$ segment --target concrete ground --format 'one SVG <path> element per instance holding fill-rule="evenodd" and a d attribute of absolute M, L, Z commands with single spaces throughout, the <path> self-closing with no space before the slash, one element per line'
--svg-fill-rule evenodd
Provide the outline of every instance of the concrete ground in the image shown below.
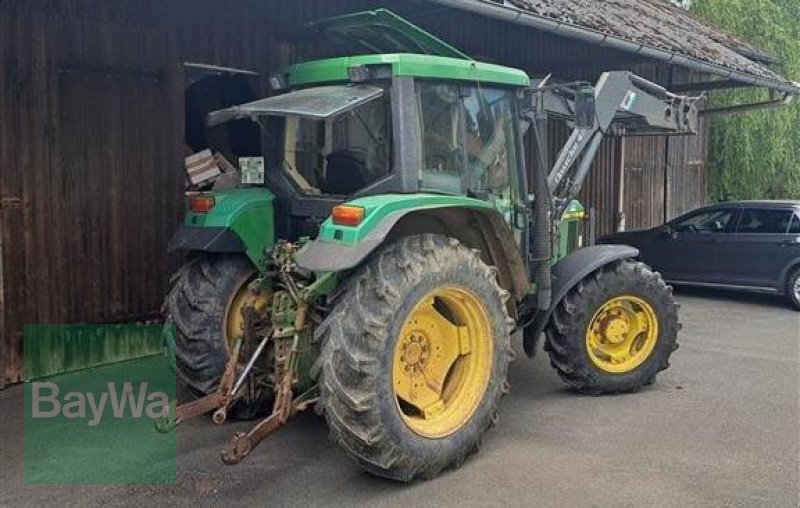
<path fill-rule="evenodd" d="M 610 507 L 800 507 L 800 345 L 800 314 L 789 310 L 782 301 L 768 297 L 693 290 L 678 291 L 684 328 L 670 369 L 661 374 L 654 385 L 636 394 L 596 398 L 580 396 L 564 388 L 542 355 L 531 361 L 520 357 L 511 367 L 512 393 L 502 401 L 500 424 L 487 435 L 481 453 L 467 461 L 460 470 L 446 472 L 436 480 L 405 485 L 374 478 L 364 473 L 327 441 L 324 423 L 312 414 L 305 414 L 260 446 L 246 462 L 232 468 L 219 464 L 219 452 L 225 440 L 248 424 L 229 424 L 220 430 L 204 418 L 190 423 L 179 434 L 178 483 L 166 486 L 30 486 L 22 484 L 22 390 L 18 386 L 0 392 L 0 506 L 196 506 L 213 505 L 313 506 Z"/>

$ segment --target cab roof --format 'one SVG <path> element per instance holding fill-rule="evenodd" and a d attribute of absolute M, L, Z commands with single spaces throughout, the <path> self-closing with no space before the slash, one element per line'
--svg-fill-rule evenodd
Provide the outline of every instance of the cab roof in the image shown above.
<path fill-rule="evenodd" d="M 342 51 L 350 56 L 300 63 L 283 70 L 291 87 L 318 83 L 345 82 L 349 81 L 349 68 L 358 66 L 390 68 L 390 74 L 384 71 L 379 74 L 384 77 L 401 76 L 447 80 L 458 80 L 489 83 L 510 86 L 529 86 L 529 79 L 526 73 L 517 69 L 475 61 L 462 51 L 392 12 L 385 9 L 376 9 L 315 21 L 311 26 L 324 35 Z"/>
<path fill-rule="evenodd" d="M 522 70 L 465 59 L 423 54 L 392 53 L 394 54 L 373 54 L 333 58 L 296 64 L 286 68 L 283 73 L 288 76 L 289 86 L 298 86 L 318 83 L 345 82 L 349 81 L 349 68 L 359 66 L 381 66 L 391 69 L 391 75 L 433 79 L 470 81 L 517 87 L 526 87 L 531 84 L 528 75 Z"/>

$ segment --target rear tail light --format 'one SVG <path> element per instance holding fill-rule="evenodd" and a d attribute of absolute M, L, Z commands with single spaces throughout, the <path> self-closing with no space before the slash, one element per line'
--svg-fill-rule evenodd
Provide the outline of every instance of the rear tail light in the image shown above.
<path fill-rule="evenodd" d="M 350 205 L 340 205 L 333 208 L 332 213 L 332 222 L 337 225 L 346 226 L 358 226 L 363 221 L 365 213 L 364 208 Z"/>
<path fill-rule="evenodd" d="M 213 195 L 204 194 L 188 195 L 188 203 L 190 211 L 194 213 L 208 213 L 215 205 L 215 199 Z"/>

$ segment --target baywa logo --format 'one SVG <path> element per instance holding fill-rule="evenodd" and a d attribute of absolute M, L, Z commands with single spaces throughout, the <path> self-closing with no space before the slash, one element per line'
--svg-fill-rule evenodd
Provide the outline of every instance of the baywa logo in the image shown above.
<path fill-rule="evenodd" d="M 159 433 L 153 425 L 173 416 L 176 400 L 173 350 L 165 347 L 165 340 L 174 337 L 174 327 L 157 324 L 94 324 L 64 325 L 25 325 L 25 360 L 23 469 L 25 484 L 69 484 L 174 483 L 176 476 L 176 432 Z"/>
<path fill-rule="evenodd" d="M 130 382 L 123 382 L 120 390 L 119 383 L 107 382 L 107 390 L 99 394 L 88 392 L 70 391 L 60 397 L 61 389 L 55 382 L 32 382 L 32 418 L 55 418 L 60 415 L 68 419 L 85 419 L 90 427 L 98 426 L 110 408 L 110 416 L 118 419 L 129 418 L 142 418 L 143 414 L 149 419 L 163 419 L 169 416 L 170 399 L 166 393 L 158 391 L 148 392 L 148 382 L 138 383 L 138 390 L 134 390 L 134 384 Z"/>

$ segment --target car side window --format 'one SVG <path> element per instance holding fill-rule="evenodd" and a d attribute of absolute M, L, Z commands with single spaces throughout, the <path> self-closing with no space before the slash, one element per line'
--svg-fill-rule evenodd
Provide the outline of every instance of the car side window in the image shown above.
<path fill-rule="evenodd" d="M 794 214 L 791 210 L 757 209 L 745 209 L 740 219 L 737 230 L 738 233 L 761 234 L 788 234 Z"/>
<path fill-rule="evenodd" d="M 795 212 L 792 216 L 788 231 L 788 234 L 800 234 L 800 216 Z"/>
<path fill-rule="evenodd" d="M 717 233 L 724 232 L 727 228 L 733 214 L 733 210 L 710 210 L 692 215 L 675 223 L 672 228 L 677 232 L 682 233 Z"/>

